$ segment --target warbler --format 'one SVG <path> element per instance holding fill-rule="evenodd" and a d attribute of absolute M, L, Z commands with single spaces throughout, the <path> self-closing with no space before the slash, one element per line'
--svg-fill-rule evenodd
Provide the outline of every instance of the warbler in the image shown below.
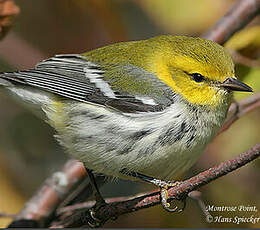
<path fill-rule="evenodd" d="M 175 185 L 174 179 L 193 165 L 208 144 L 216 135 L 218 130 L 222 125 L 226 117 L 227 111 L 232 99 L 232 91 L 243 91 L 252 92 L 252 88 L 236 79 L 232 59 L 225 49 L 214 42 L 205 39 L 182 36 L 163 35 L 146 40 L 116 43 L 81 54 L 57 55 L 41 62 L 33 69 L 0 74 L 0 84 L 16 97 L 35 110 L 41 113 L 43 117 L 57 132 L 56 138 L 71 156 L 83 162 L 91 176 L 91 171 L 113 177 L 134 180 L 143 180 L 158 185 L 161 189 L 162 203 L 165 209 L 170 209 L 167 200 L 167 187 Z"/>

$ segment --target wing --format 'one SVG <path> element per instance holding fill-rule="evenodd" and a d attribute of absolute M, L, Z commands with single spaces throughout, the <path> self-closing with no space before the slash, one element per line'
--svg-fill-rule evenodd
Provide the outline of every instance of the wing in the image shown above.
<path fill-rule="evenodd" d="M 149 73 L 135 66 L 127 65 L 102 66 L 87 60 L 86 58 L 80 55 L 58 55 L 47 60 L 40 62 L 34 69 L 9 73 L 0 74 L 0 78 L 7 80 L 15 84 L 20 84 L 28 86 L 36 87 L 43 90 L 51 92 L 62 97 L 82 102 L 88 102 L 110 107 L 126 113 L 161 111 L 173 103 L 174 97 L 173 91 L 166 85 L 160 81 L 151 73 Z"/>

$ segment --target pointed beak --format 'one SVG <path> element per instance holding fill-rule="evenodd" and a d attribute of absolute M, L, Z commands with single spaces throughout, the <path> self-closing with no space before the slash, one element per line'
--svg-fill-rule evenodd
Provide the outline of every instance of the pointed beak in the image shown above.
<path fill-rule="evenodd" d="M 230 77 L 226 78 L 224 82 L 220 84 L 220 86 L 226 89 L 233 91 L 238 91 L 253 92 L 253 89 L 251 87 L 244 83 L 234 78 Z"/>

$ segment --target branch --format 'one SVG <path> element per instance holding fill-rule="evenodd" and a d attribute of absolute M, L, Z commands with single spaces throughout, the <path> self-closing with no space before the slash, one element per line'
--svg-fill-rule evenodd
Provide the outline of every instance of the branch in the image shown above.
<path fill-rule="evenodd" d="M 260 67 L 260 62 L 257 60 L 252 59 L 245 56 L 241 54 L 237 51 L 232 49 L 228 49 L 230 54 L 231 55 L 234 62 L 234 63 L 239 64 L 240 64 L 250 67 Z"/>
<path fill-rule="evenodd" d="M 15 218 L 16 215 L 14 214 L 9 214 L 2 212 L 0 212 L 0 218 Z"/>
<path fill-rule="evenodd" d="M 229 128 L 233 123 L 243 116 L 252 111 L 260 107 L 260 92 L 258 92 L 250 97 L 243 100 L 238 103 L 236 102 L 231 104 L 231 105 L 228 112 L 230 114 L 234 113 L 233 114 L 224 124 L 219 130 L 218 133 L 219 134 L 223 132 Z"/>
<path fill-rule="evenodd" d="M 15 216 L 14 221 L 8 227 L 18 227 L 22 225 L 24 227 L 42 227 L 43 222 L 45 224 L 52 215 L 60 203 L 62 202 L 75 186 L 85 178 L 86 173 L 84 165 L 80 162 L 75 160 L 69 160 L 65 165 L 62 171 L 54 173 L 52 177 L 48 178 L 42 186 L 30 200 L 26 204 L 23 210 L 19 214 Z"/>
<path fill-rule="evenodd" d="M 207 39 L 212 40 L 220 44 L 224 44 L 233 34 L 247 25 L 253 18 L 259 14 L 260 8 L 260 0 L 240 0 L 221 18 L 216 25 L 212 27 L 209 31 L 205 33 L 202 37 Z"/>
<path fill-rule="evenodd" d="M 168 190 L 169 192 L 169 200 L 183 200 L 187 197 L 188 193 L 197 189 L 202 186 L 239 168 L 254 160 L 260 156 L 260 142 L 247 151 L 237 156 L 230 160 L 223 162 L 218 165 L 207 170 L 191 178 L 184 181 L 179 185 Z M 107 221 L 121 215 L 160 204 L 160 194 L 157 192 L 153 193 L 148 193 L 140 194 L 134 197 L 122 198 L 115 200 L 114 198 L 105 200 L 108 204 L 107 206 L 103 206 L 95 212 L 95 218 L 99 219 L 103 225 Z M 52 228 L 56 227 L 63 227 L 61 228 L 69 227 L 92 226 L 93 219 L 90 214 L 89 210 L 80 212 L 78 215 L 72 215 L 71 218 L 67 218 L 58 223 L 51 225 Z M 80 208 L 90 207 L 88 202 L 83 205 L 82 204 Z M 70 211 L 76 208 L 69 210 Z"/>
<path fill-rule="evenodd" d="M 12 25 L 13 23 L 13 19 L 18 15 L 20 11 L 19 7 L 15 4 L 13 0 L 0 0 L 0 39 L 2 39 L 7 33 L 9 29 Z"/>

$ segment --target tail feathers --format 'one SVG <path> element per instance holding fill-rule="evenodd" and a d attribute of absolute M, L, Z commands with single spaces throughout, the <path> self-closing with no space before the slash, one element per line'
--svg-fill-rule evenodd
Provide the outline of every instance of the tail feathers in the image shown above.
<path fill-rule="evenodd" d="M 15 72 L 10 72 L 6 73 L 0 73 L 0 85 L 8 87 L 9 86 L 13 86 L 13 84 L 17 83 L 24 84 L 24 81 L 23 81 L 19 79 L 15 78 Z"/>
<path fill-rule="evenodd" d="M 39 108 L 41 111 L 41 106 L 46 105 L 48 105 L 52 103 L 51 95 L 47 92 L 41 90 L 37 88 L 25 87 L 27 86 L 23 80 L 16 77 L 16 72 L 9 72 L 7 73 L 0 73 L 0 88 L 2 86 L 8 90 L 7 92 L 12 96 L 14 96 L 13 98 L 18 100 L 18 102 L 21 102 L 27 106 L 29 105 L 29 108 L 33 107 L 33 108 L 38 110 Z"/>
<path fill-rule="evenodd" d="M 8 87 L 13 86 L 11 78 L 11 74 L 9 73 L 0 73 L 0 86 Z"/>

